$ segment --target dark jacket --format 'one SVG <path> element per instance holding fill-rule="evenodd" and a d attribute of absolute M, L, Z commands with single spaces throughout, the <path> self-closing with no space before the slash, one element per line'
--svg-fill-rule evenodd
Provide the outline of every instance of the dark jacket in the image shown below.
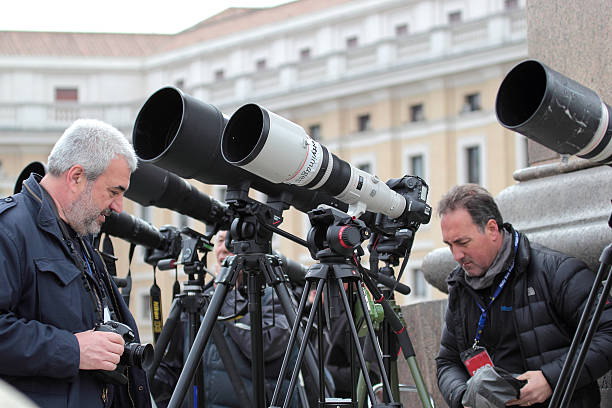
<path fill-rule="evenodd" d="M 92 329 L 98 321 L 91 296 L 85 289 L 83 274 L 71 256 L 60 229 L 52 205 L 33 175 L 29 177 L 22 193 L 0 200 L 0 303 L 0 377 L 17 388 L 42 407 L 81 408 L 87 400 L 87 407 L 108 406 L 114 401 L 116 407 L 150 407 L 150 397 L 144 371 L 136 368 L 128 368 L 129 387 L 110 386 L 97 379 L 92 371 L 79 369 L 80 354 L 78 342 L 74 334 Z M 122 322 L 130 326 L 138 337 L 137 327 L 128 309 L 107 272 L 103 261 L 86 239 L 86 244 L 113 304 L 113 308 Z"/>
<path fill-rule="evenodd" d="M 216 325 L 225 340 L 248 397 L 254 407 L 251 368 L 251 345 L 250 316 L 245 299 L 237 290 L 229 292 L 221 308 L 219 315 L 220 319 L 238 314 L 238 318 L 224 322 L 218 321 Z M 291 328 L 271 287 L 267 287 L 261 299 L 262 309 L 262 330 L 265 378 L 264 383 L 267 402 L 270 402 L 279 374 L 283 357 L 287 347 Z M 228 373 L 228 368 L 222 360 L 217 346 L 211 335 L 202 355 L 205 400 L 207 408 L 239 408 L 243 407 Z M 165 407 L 169 401 L 186 357 L 185 350 L 189 351 L 189 347 L 186 343 L 186 333 L 187 316 L 182 314 L 183 328 L 178 326 L 167 351 L 151 383 L 152 393 L 158 406 Z M 285 379 L 282 385 L 280 403 L 284 400 L 289 381 Z M 297 400 L 297 390 L 292 401 L 294 407 Z M 290 369 L 287 376 L 291 375 Z"/>
<path fill-rule="evenodd" d="M 531 245 L 525 235 L 521 234 L 515 268 L 500 298 L 505 296 L 505 302 L 494 302 L 489 312 L 489 320 L 507 322 L 496 335 L 516 340 L 518 345 L 515 363 L 525 371 L 541 370 L 553 390 L 559 377 L 570 345 L 594 280 L 594 275 L 582 261 L 536 244 Z M 476 327 L 473 313 L 468 312 L 475 308 L 475 292 L 466 285 L 464 271 L 459 267 L 451 272 L 447 281 L 449 290 L 448 304 L 438 357 L 436 358 L 439 389 L 451 408 L 461 407 L 461 401 L 469 375 L 458 355 L 473 344 L 475 332 L 466 328 Z M 612 309 L 608 304 L 601 317 L 599 329 L 593 338 L 570 407 L 592 408 L 599 405 L 600 395 L 596 379 L 612 368 Z M 491 354 L 492 361 L 496 364 L 495 352 Z M 548 406 L 548 402 L 533 407 Z"/>

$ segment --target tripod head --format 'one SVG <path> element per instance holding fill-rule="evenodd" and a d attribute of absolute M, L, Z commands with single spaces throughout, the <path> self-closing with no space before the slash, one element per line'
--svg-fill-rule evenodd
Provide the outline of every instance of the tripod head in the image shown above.
<path fill-rule="evenodd" d="M 230 229 L 228 248 L 235 254 L 252 253 L 261 253 L 270 254 L 272 251 L 271 247 L 272 231 L 265 227 L 270 225 L 275 227 L 282 223 L 282 210 L 290 207 L 282 201 L 278 201 L 276 206 L 264 204 L 249 197 L 248 194 L 250 182 L 247 180 L 240 183 L 234 184 L 227 187 L 225 200 L 234 214 L 234 218 L 231 224 Z"/>
<path fill-rule="evenodd" d="M 183 271 L 187 274 L 189 278 L 185 285 L 190 286 L 196 285 L 201 288 L 204 283 L 204 275 L 211 272 L 207 271 L 206 258 L 206 254 L 213 249 L 210 238 L 190 228 L 186 227 L 180 230 L 173 227 L 161 227 L 160 232 L 167 234 L 172 240 L 171 250 L 163 251 L 156 249 L 147 248 L 147 253 L 145 257 L 146 262 L 158 267 L 161 270 L 175 269 L 178 265 L 183 265 Z M 179 254 L 182 254 L 180 261 L 178 261 Z M 200 257 L 201 251 L 205 253 Z"/>
<path fill-rule="evenodd" d="M 319 260 L 326 259 L 336 259 L 341 262 L 352 255 L 355 250 L 361 251 L 360 255 L 364 253 L 361 247 L 362 242 L 370 236 L 370 232 L 363 221 L 355 217 L 353 217 L 335 208 L 323 204 L 315 209 L 307 212 L 312 226 L 308 233 L 307 237 L 308 247 L 312 257 Z"/>

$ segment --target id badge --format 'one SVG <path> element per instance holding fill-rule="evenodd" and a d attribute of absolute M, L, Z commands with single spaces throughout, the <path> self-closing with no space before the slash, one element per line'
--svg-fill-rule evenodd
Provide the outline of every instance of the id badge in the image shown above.
<path fill-rule="evenodd" d="M 475 375 L 476 371 L 477 371 L 484 366 L 489 366 L 494 367 L 491 359 L 486 349 L 480 346 L 471 347 L 460 354 L 460 358 L 467 369 L 471 377 Z"/>

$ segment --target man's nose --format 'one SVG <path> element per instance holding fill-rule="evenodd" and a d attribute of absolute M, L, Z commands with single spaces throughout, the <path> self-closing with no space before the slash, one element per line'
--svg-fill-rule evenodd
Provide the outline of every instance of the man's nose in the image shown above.
<path fill-rule="evenodd" d="M 461 263 L 459 262 L 463 259 L 464 255 L 463 251 L 457 248 L 452 248 L 454 249 L 451 249 L 452 254 L 456 262 Z"/>
<path fill-rule="evenodd" d="M 117 213 L 121 213 L 122 212 L 123 200 L 123 196 L 120 196 L 112 200 L 110 207 L 113 211 Z"/>

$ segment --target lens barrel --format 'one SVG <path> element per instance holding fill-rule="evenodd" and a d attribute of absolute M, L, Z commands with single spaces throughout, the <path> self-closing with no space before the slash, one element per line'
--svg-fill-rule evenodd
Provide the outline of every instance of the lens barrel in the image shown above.
<path fill-rule="evenodd" d="M 152 345 L 150 344 L 126 343 L 124 347 L 124 352 L 121 357 L 121 363 L 128 366 L 135 366 L 139 368 L 145 368 L 150 365 L 153 360 L 154 354 L 154 350 Z"/>
<path fill-rule="evenodd" d="M 603 164 L 612 163 L 612 127 L 610 121 L 610 106 L 604 103 L 597 93 L 535 60 L 528 60 L 520 63 L 509 72 L 500 85 L 496 100 L 496 110 L 497 118 L 501 125 L 549 148 L 558 153 L 572 155 Z"/>
<path fill-rule="evenodd" d="M 149 97 L 141 109 L 135 122 L 133 134 L 133 142 L 136 153 L 141 160 L 158 166 L 184 178 L 192 178 L 207 184 L 236 184 L 248 180 L 251 187 L 272 197 L 290 196 L 292 205 L 300 211 L 306 212 L 322 203 L 342 208 L 343 204 L 326 194 L 305 189 L 275 184 L 227 162 L 221 154 L 221 138 L 227 121 L 222 113 L 214 106 L 200 101 L 173 87 L 165 87 L 157 91 Z"/>
<path fill-rule="evenodd" d="M 102 224 L 101 231 L 113 236 L 123 239 L 135 245 L 142 245 L 148 248 L 162 248 L 165 244 L 165 238 L 157 229 L 143 220 L 124 212 L 118 213 L 113 212 L 110 216 L 106 217 L 105 222 Z"/>
<path fill-rule="evenodd" d="M 227 205 L 201 192 L 197 188 L 178 176 L 166 170 L 139 159 L 138 167 L 131 175 L 129 189 L 125 192 L 126 197 L 144 206 L 151 205 L 172 210 L 208 224 L 220 224 L 220 228 L 225 229 L 229 228 L 230 216 L 227 212 Z"/>
<path fill-rule="evenodd" d="M 349 164 L 330 152 L 326 147 L 309 137 L 300 126 L 255 104 L 248 104 L 241 107 L 230 117 L 223 134 L 221 146 L 221 153 L 228 162 L 274 183 L 285 183 L 323 192 L 332 196 L 345 203 L 353 206 L 351 213 L 360 215 L 367 210 L 372 212 L 385 214 L 393 218 L 400 217 L 406 208 L 406 202 L 404 198 L 390 189 L 376 177 Z"/>

